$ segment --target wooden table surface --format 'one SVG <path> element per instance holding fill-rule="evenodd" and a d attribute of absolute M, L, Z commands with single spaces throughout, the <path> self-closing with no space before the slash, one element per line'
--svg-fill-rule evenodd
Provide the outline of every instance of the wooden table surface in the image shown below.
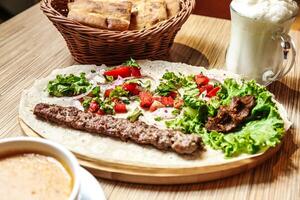
<path fill-rule="evenodd" d="M 279 153 L 262 165 L 250 171 L 235 176 L 220 180 L 196 184 L 172 186 L 163 186 L 132 184 L 100 179 L 107 199 L 132 199 L 136 200 L 145 199 L 211 199 L 215 200 L 230 199 L 261 199 L 265 200 L 272 199 L 284 200 L 289 199 L 300 199 L 300 152 L 299 148 L 300 142 L 299 132 L 300 128 L 300 117 L 299 113 L 300 105 L 300 83 L 299 79 L 300 67 L 296 66 L 282 81 L 271 84 L 270 89 L 287 109 L 290 117 L 294 124 L 284 140 L 283 145 Z M 18 106 L 22 90 L 32 85 L 35 79 L 48 75 L 55 68 L 69 66 L 75 64 L 61 36 L 39 9 L 38 4 L 8 21 L 0 25 L 0 132 L 1 138 L 23 135 L 18 122 Z M 171 60 L 203 65 L 207 67 L 220 67 L 224 65 L 225 53 L 230 35 L 230 21 L 192 15 L 176 37 L 176 44 L 172 51 Z M 291 34 L 294 39 L 300 53 L 300 32 L 292 32 Z M 300 56 L 297 56 L 297 64 L 300 60 Z"/>

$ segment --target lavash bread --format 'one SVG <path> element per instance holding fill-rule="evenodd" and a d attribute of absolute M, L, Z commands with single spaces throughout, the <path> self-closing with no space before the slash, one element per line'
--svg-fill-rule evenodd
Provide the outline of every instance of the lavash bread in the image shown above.
<path fill-rule="evenodd" d="M 68 74 L 72 73 L 77 75 L 81 72 L 85 72 L 87 76 L 93 75 L 90 70 L 95 70 L 100 73 L 108 67 L 103 65 L 99 67 L 94 65 L 78 65 L 55 70 L 48 76 L 36 81 L 33 86 L 23 91 L 19 108 L 19 115 L 21 120 L 25 123 L 40 136 L 59 143 L 63 145 L 78 155 L 87 159 L 95 160 L 98 162 L 108 162 L 112 163 L 143 166 L 147 167 L 151 166 L 171 168 L 179 168 L 194 167 L 206 165 L 214 165 L 227 163 L 257 156 L 263 152 L 253 155 L 241 155 L 237 157 L 229 159 L 224 158 L 224 154 L 218 151 L 209 148 L 198 157 L 193 159 L 180 156 L 173 152 L 161 151 L 151 147 L 138 145 L 129 141 L 125 142 L 101 135 L 96 135 L 81 131 L 66 128 L 66 127 L 56 125 L 39 120 L 34 116 L 33 111 L 34 106 L 38 103 L 46 103 L 55 104 L 63 106 L 75 106 L 73 97 L 50 97 L 45 89 L 49 80 L 54 79 L 57 74 Z M 225 78 L 233 78 L 240 81 L 240 76 L 226 71 L 215 69 L 207 70 L 202 67 L 197 67 L 181 63 L 173 63 L 165 61 L 151 61 L 146 60 L 137 62 L 141 65 L 141 73 L 154 78 L 153 87 L 155 88 L 159 82 L 158 79 L 162 76 L 164 71 L 170 71 L 179 72 L 186 75 L 203 73 L 210 78 L 223 82 Z M 284 122 L 284 127 L 287 131 L 292 123 L 288 120 L 287 113 L 283 106 L 274 99 L 273 99 Z"/>
<path fill-rule="evenodd" d="M 139 30 L 150 27 L 171 17 L 177 14 L 180 10 L 180 0 L 76 0 L 76 1 L 68 3 L 69 12 L 67 17 L 81 23 L 89 26 L 103 29 L 123 31 L 128 29 L 133 30 Z"/>
<path fill-rule="evenodd" d="M 152 26 L 158 23 L 167 19 L 168 18 L 167 13 L 167 8 L 165 0 L 131 0 L 133 3 L 133 7 L 134 9 L 130 25 L 130 30 L 138 30 L 151 27 Z"/>
<path fill-rule="evenodd" d="M 180 10 L 180 0 L 165 0 L 166 4 L 166 5 L 167 10 L 168 18 L 175 16 Z"/>
<path fill-rule="evenodd" d="M 116 1 L 94 0 L 77 0 L 77 1 L 69 3 L 68 6 L 69 9 L 68 18 L 75 20 L 81 23 L 89 26 L 103 29 L 123 31 L 128 30 L 130 22 L 131 14 L 132 3 L 128 1 Z"/>

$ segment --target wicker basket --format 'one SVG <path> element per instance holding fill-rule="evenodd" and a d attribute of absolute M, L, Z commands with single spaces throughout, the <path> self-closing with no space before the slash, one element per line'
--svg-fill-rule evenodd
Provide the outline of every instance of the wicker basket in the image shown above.
<path fill-rule="evenodd" d="M 79 23 L 66 17 L 68 12 L 67 4 L 69 0 L 42 0 L 41 5 L 41 9 L 62 35 L 63 36 L 72 55 L 77 62 L 85 64 L 100 64 L 104 63 L 109 65 L 121 63 L 131 57 L 137 59 L 163 59 L 167 57 L 176 35 L 180 28 L 190 15 L 195 4 L 195 0 L 181 0 L 181 11 L 175 16 L 150 28 L 139 31 L 135 30 L 119 32 L 119 31 L 103 30 L 86 26 Z"/>

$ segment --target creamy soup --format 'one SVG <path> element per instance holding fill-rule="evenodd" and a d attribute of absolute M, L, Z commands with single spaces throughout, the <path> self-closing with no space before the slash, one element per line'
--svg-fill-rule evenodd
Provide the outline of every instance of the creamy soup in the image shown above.
<path fill-rule="evenodd" d="M 7 157 L 0 158 L 0 198 L 3 200 L 17 200 L 21 199 L 40 200 L 61 200 L 68 199 L 72 189 L 72 177 L 60 162 L 51 157 L 38 154 L 28 153 L 18 154 Z"/>

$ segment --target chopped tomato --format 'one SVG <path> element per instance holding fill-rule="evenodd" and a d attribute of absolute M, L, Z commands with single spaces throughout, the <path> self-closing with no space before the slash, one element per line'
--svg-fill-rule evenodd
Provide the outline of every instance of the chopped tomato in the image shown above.
<path fill-rule="evenodd" d="M 172 107 L 174 104 L 174 99 L 170 96 L 166 97 L 162 97 L 161 99 L 161 102 L 163 105 Z"/>
<path fill-rule="evenodd" d="M 214 88 L 213 85 L 207 84 L 209 85 L 205 85 L 199 88 L 199 90 L 200 94 L 204 92 L 205 91 L 207 91 L 207 94 L 209 92 Z"/>
<path fill-rule="evenodd" d="M 177 96 L 177 93 L 173 91 L 169 93 L 169 97 L 170 95 L 174 100 Z"/>
<path fill-rule="evenodd" d="M 132 72 L 131 71 L 131 67 L 129 66 L 119 66 L 119 67 L 106 71 L 105 71 L 103 75 L 107 76 L 111 76 L 115 78 L 115 80 L 119 76 L 123 78 L 128 77 L 130 77 Z"/>
<path fill-rule="evenodd" d="M 199 87 L 200 86 L 207 85 L 209 82 L 209 78 L 201 74 L 199 74 L 195 76 L 195 81 Z"/>
<path fill-rule="evenodd" d="M 107 89 L 104 94 L 104 97 L 107 98 L 109 97 L 111 92 L 113 89 Z"/>
<path fill-rule="evenodd" d="M 138 84 L 136 83 L 126 83 L 123 85 L 123 89 L 129 92 L 133 95 L 138 95 L 140 91 L 139 92 Z"/>
<path fill-rule="evenodd" d="M 149 92 L 147 92 L 143 91 L 139 93 L 140 101 L 141 99 L 140 106 L 144 108 L 149 108 L 153 102 L 154 100 L 152 94 Z"/>
<path fill-rule="evenodd" d="M 152 103 L 152 104 L 149 109 L 150 112 L 153 112 L 159 108 L 165 107 L 162 103 L 156 100 Z"/>
<path fill-rule="evenodd" d="M 99 109 L 96 113 L 96 114 L 101 115 L 105 115 L 105 112 L 101 109 Z"/>
<path fill-rule="evenodd" d="M 118 102 L 120 103 L 116 103 L 114 107 L 115 112 L 118 113 L 126 113 L 127 111 L 126 104 L 122 103 Z"/>
<path fill-rule="evenodd" d="M 217 93 L 220 89 L 220 87 L 216 87 L 213 89 L 209 92 L 208 92 L 206 96 L 208 97 L 212 97 L 216 96 Z"/>
<path fill-rule="evenodd" d="M 94 113 L 98 111 L 99 109 L 100 108 L 98 103 L 93 101 L 92 101 L 89 106 L 88 112 L 89 111 Z"/>
<path fill-rule="evenodd" d="M 140 68 L 135 67 L 131 67 L 131 76 L 136 77 L 141 77 L 141 75 Z"/>
<path fill-rule="evenodd" d="M 175 108 L 179 109 L 184 103 L 183 99 L 175 99 L 174 102 L 174 108 Z"/>

